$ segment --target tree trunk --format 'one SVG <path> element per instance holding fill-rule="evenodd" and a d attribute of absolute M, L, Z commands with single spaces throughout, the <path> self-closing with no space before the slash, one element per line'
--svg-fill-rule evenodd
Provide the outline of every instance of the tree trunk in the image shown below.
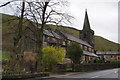
<path fill-rule="evenodd" d="M 43 30 L 45 26 L 45 13 L 49 2 L 45 2 L 45 5 L 43 7 L 42 20 L 42 22 L 41 29 L 38 29 L 37 33 L 38 31 L 37 38 L 37 46 L 38 56 L 38 60 L 37 69 L 38 67 L 37 71 L 40 71 L 38 70 L 43 71 L 45 70 L 43 70 L 42 61 L 42 52 L 43 38 Z"/>
<path fill-rule="evenodd" d="M 13 64 L 16 64 L 16 57 L 18 53 L 17 51 L 18 45 L 23 34 L 22 33 L 22 27 L 24 14 L 25 4 L 24 0 L 22 3 L 21 17 L 20 17 L 17 30 L 15 34 L 16 34 L 14 38 L 14 41 L 13 54 L 12 56 Z M 18 55 L 18 57 L 19 57 L 19 56 Z"/>
<path fill-rule="evenodd" d="M 43 38 L 43 29 L 39 29 L 38 31 L 37 38 L 37 45 L 36 43 L 37 47 L 37 54 L 38 52 L 37 57 L 38 57 L 37 62 L 38 60 L 37 67 L 37 71 L 42 71 L 41 67 L 42 69 L 42 50 Z"/>

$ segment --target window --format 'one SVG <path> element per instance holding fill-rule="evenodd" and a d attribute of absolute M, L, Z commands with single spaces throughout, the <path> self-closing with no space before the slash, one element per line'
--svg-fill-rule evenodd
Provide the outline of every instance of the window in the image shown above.
<path fill-rule="evenodd" d="M 82 45 L 80 45 L 81 49 L 83 48 Z"/>
<path fill-rule="evenodd" d="M 84 50 L 88 51 L 87 50 L 87 46 L 84 46 Z"/>
<path fill-rule="evenodd" d="M 120 59 L 120 57 L 117 58 Z"/>
<path fill-rule="evenodd" d="M 65 45 L 65 41 L 63 41 L 63 45 Z"/>
<path fill-rule="evenodd" d="M 69 45 L 71 41 L 68 41 L 68 43 Z"/>
<path fill-rule="evenodd" d="M 94 49 L 91 49 L 91 52 L 94 52 Z"/>
<path fill-rule="evenodd" d="M 90 47 L 89 50 L 91 52 L 92 52 Z"/>

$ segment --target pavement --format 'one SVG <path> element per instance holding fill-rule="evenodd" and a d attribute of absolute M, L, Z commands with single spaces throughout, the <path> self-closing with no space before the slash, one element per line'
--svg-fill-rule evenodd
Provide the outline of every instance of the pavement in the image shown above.
<path fill-rule="evenodd" d="M 101 70 L 97 71 L 87 72 L 80 74 L 73 75 L 64 77 L 65 78 L 119 78 L 120 73 L 119 72 L 120 69 L 116 68 L 117 69 L 113 69 Z"/>
<path fill-rule="evenodd" d="M 80 74 L 84 72 L 64 72 L 66 73 L 57 74 L 53 73 L 49 75 L 51 76 L 45 77 L 41 77 L 44 78 L 60 78 L 69 76 L 74 75 Z"/>
<path fill-rule="evenodd" d="M 59 73 L 51 73 L 50 76 L 43 77 L 39 77 L 26 79 L 24 80 L 50 80 L 48 79 L 52 80 L 51 79 L 53 80 L 59 78 L 61 78 L 73 75 L 80 74 L 83 72 L 63 72 L 61 73 L 57 74 Z"/>

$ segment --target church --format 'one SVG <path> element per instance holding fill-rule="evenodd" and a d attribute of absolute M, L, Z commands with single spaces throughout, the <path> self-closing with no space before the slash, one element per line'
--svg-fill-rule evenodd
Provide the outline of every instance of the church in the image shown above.
<path fill-rule="evenodd" d="M 74 42 L 78 44 L 79 44 L 79 45 L 83 51 L 83 53 L 81 63 L 94 63 L 95 60 L 99 58 L 99 56 L 95 53 L 94 42 L 94 32 L 91 28 L 89 21 L 88 15 L 87 13 L 87 9 L 85 12 L 85 16 L 83 25 L 83 29 L 82 30 L 78 30 L 79 34 L 80 34 L 79 38 L 73 36 L 67 33 L 60 30 L 54 30 L 54 31 L 51 29 L 44 29 L 43 32 L 43 42 L 42 46 L 44 47 L 49 46 L 55 46 L 65 48 L 66 51 L 68 46 L 71 42 Z M 17 51 L 21 54 L 17 54 L 16 57 L 17 60 L 24 60 L 24 65 L 25 67 L 26 65 L 26 70 L 30 71 L 28 70 L 31 68 L 27 67 L 29 64 L 30 63 L 32 65 L 36 65 L 37 60 L 36 59 L 37 55 L 36 54 L 36 42 L 35 42 L 36 40 L 35 35 L 27 29 L 26 28 L 26 32 L 29 32 L 23 36 L 22 37 L 17 49 Z M 66 56 L 64 60 L 64 63 L 63 64 L 71 63 L 72 61 Z M 29 27 L 32 29 L 33 29 L 33 27 Z"/>
<path fill-rule="evenodd" d="M 44 29 L 43 34 L 43 47 L 50 46 L 58 46 L 62 47 L 66 49 L 69 43 L 70 45 L 70 42 L 74 42 L 78 43 L 81 47 L 81 48 L 83 51 L 83 58 L 82 63 L 89 63 L 93 61 L 97 58 L 99 57 L 95 54 L 94 43 L 94 31 L 91 29 L 88 16 L 87 11 L 86 9 L 85 13 L 85 17 L 84 20 L 83 29 L 81 30 L 79 30 L 80 37 L 78 38 L 75 37 L 71 35 L 66 33 L 59 30 L 54 31 L 50 29 Z M 35 52 L 36 46 L 35 48 L 36 43 L 34 41 L 35 38 L 33 34 L 27 34 L 22 38 L 24 38 L 23 42 L 22 45 L 23 43 L 22 49 L 24 46 L 24 50 L 26 51 L 22 52 L 26 54 L 28 52 L 36 53 Z M 24 57 L 24 54 L 23 55 Z"/>

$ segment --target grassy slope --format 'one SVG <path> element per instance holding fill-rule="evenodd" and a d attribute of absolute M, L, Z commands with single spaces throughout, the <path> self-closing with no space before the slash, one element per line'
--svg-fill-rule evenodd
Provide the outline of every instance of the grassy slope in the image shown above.
<path fill-rule="evenodd" d="M 104 38 L 99 36 L 95 36 L 94 39 L 95 37 L 95 46 L 97 50 L 101 51 L 105 50 L 103 51 L 117 51 L 118 49 L 118 44 L 108 40 Z"/>
<path fill-rule="evenodd" d="M 4 46 L 2 46 L 4 50 L 9 50 L 10 51 L 13 46 L 14 36 L 16 34 L 12 34 L 15 33 L 15 30 L 17 26 L 19 21 L 17 19 L 19 18 L 17 17 L 4 14 L 2 14 L 2 45 Z M 24 25 L 23 23 L 24 29 L 27 24 L 28 26 L 28 21 L 27 23 L 24 19 Z"/>
<path fill-rule="evenodd" d="M 12 23 L 10 26 L 11 20 L 9 23 L 8 20 L 16 18 L 17 17 L 11 16 L 9 16 L 4 14 L 2 15 L 3 19 L 2 18 L 3 22 L 3 28 L 2 26 L 3 30 L 3 33 L 4 34 L 5 34 L 3 37 L 3 45 L 7 45 L 6 46 L 9 44 L 10 46 L 10 42 L 14 41 L 13 40 L 13 36 L 12 38 L 10 34 L 7 34 L 7 36 L 8 37 L 4 36 L 6 35 L 6 34 L 4 33 L 9 33 L 10 32 L 14 29 L 13 23 L 15 25 L 19 22 L 16 20 L 12 21 Z M 117 51 L 118 49 L 118 44 L 110 41 L 106 39 L 99 36 L 95 36 L 95 48 L 99 51 L 104 51 L 102 50 L 106 51 L 110 51 L 109 50 L 113 51 Z M 50 25 L 48 26 L 54 30 L 57 29 L 72 35 L 78 38 L 79 38 L 79 30 L 73 28 L 60 26 L 57 27 L 53 25 Z M 26 25 L 27 25 L 27 23 L 23 24 Z"/>
<path fill-rule="evenodd" d="M 10 59 L 10 55 L 5 53 L 1 54 L 0 55 L 0 61 L 2 57 L 2 60 L 6 60 Z"/>
<path fill-rule="evenodd" d="M 50 28 L 54 30 L 56 30 L 56 29 L 64 32 L 74 36 L 75 37 L 79 38 L 79 30 L 69 27 L 63 26 L 57 26 L 57 27 L 53 25 L 49 25 Z"/>

